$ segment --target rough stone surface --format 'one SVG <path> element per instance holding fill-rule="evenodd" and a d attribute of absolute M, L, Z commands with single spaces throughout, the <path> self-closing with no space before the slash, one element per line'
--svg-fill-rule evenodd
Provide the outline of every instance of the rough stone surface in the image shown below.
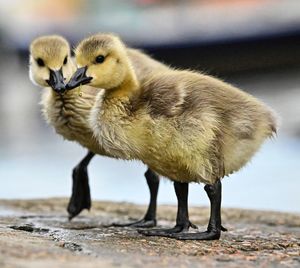
<path fill-rule="evenodd" d="M 67 203 L 67 199 L 46 199 L 44 200 L 0 200 L 0 267 L 87 267 L 231 267 L 300 267 L 300 215 L 284 213 L 233 209 L 224 209 L 222 213 L 224 226 L 229 230 L 223 233 L 220 241 L 180 241 L 168 238 L 154 237 L 144 237 L 133 228 L 104 227 L 113 222 L 124 222 L 142 217 L 146 207 L 126 203 L 94 202 L 91 212 L 85 212 L 69 223 L 65 210 Z M 158 222 L 160 226 L 173 227 L 177 208 L 173 206 L 160 206 L 158 212 Z M 209 212 L 208 208 L 194 207 L 190 209 L 190 217 L 192 222 L 198 225 L 200 230 L 205 229 L 208 219 Z"/>

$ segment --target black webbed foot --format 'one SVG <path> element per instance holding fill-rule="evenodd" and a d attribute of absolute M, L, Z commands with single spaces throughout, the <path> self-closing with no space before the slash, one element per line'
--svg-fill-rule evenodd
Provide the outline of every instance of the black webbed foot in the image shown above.
<path fill-rule="evenodd" d="M 167 229 L 160 228 L 148 230 L 138 230 L 139 233 L 148 236 L 162 236 L 169 237 L 170 234 L 173 234 L 184 233 L 188 231 L 190 227 L 197 229 L 197 228 L 198 227 L 190 222 L 187 224 L 177 224 L 175 227 Z"/>
<path fill-rule="evenodd" d="M 193 228 L 198 228 L 193 224 L 189 221 L 188 212 L 187 200 L 188 192 L 188 184 L 186 183 L 174 182 L 174 187 L 178 202 L 178 209 L 177 214 L 176 223 L 175 227 L 169 229 L 165 229 L 161 228 L 148 230 L 138 230 L 138 232 L 144 235 L 149 236 L 163 236 L 167 237 L 171 234 L 187 232 L 191 226 Z"/>
<path fill-rule="evenodd" d="M 155 227 L 156 225 L 156 220 L 154 219 L 149 220 L 143 219 L 133 222 L 125 223 L 112 223 L 111 225 L 105 226 L 107 227 L 111 227 L 109 226 L 116 227 L 125 227 L 142 228 L 148 228 Z"/>
<path fill-rule="evenodd" d="M 173 238 L 180 240 L 219 240 L 221 235 L 221 231 L 219 231 L 214 230 L 209 231 L 208 230 L 204 232 L 190 233 L 177 233 L 168 235 L 168 237 Z"/>
<path fill-rule="evenodd" d="M 221 231 L 226 232 L 229 230 L 221 225 Z"/>
<path fill-rule="evenodd" d="M 67 210 L 69 214 L 69 220 L 70 220 L 79 214 L 82 210 L 87 209 L 89 210 L 91 207 L 91 199 L 88 178 L 87 168 L 78 166 L 74 168 L 72 178 L 73 176 L 73 184 L 72 195 L 69 202 L 67 209 Z"/>
<path fill-rule="evenodd" d="M 221 231 L 227 231 L 227 229 L 222 226 L 221 223 L 221 183 L 218 179 L 218 181 L 212 185 L 207 185 L 205 186 L 205 190 L 210 200 L 211 206 L 211 213 L 209 223 L 206 232 L 190 233 L 170 234 L 169 237 L 171 238 L 175 238 L 181 240 L 216 240 L 220 239 L 221 233 Z"/>
<path fill-rule="evenodd" d="M 150 200 L 147 211 L 143 219 L 137 221 L 126 223 L 113 223 L 109 225 L 106 225 L 106 227 L 125 227 L 144 228 L 148 228 L 155 227 L 157 222 L 156 221 L 156 210 L 157 196 L 159 184 L 159 178 L 157 174 L 153 172 L 149 167 L 145 173 L 145 178 L 146 178 L 150 193 Z"/>
<path fill-rule="evenodd" d="M 87 167 L 90 161 L 95 155 L 89 151 L 85 157 L 81 161 L 73 170 L 72 177 L 73 180 L 72 193 L 67 209 L 69 216 L 69 220 L 70 220 L 79 214 L 82 210 L 91 208 L 91 198 L 90 191 L 88 174 Z"/>

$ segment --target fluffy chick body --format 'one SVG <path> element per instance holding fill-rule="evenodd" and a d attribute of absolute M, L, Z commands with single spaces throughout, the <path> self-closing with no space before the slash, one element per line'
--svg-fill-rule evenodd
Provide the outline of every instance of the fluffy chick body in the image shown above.
<path fill-rule="evenodd" d="M 121 65 L 113 64 L 113 59 L 108 59 L 107 66 L 116 66 L 119 76 L 104 77 L 109 70 L 101 72 L 92 85 L 100 87 L 102 78 L 106 89 L 98 93 L 89 121 L 99 144 L 107 152 L 115 157 L 125 159 L 139 159 L 156 172 L 174 181 L 185 182 L 202 182 L 208 184 L 213 184 L 219 179 L 236 171 L 245 165 L 259 148 L 266 138 L 271 137 L 276 131 L 276 121 L 275 116 L 271 109 L 252 96 L 220 80 L 204 74 L 188 71 L 181 71 L 170 68 L 146 73 L 142 84 L 138 80 L 131 60 L 126 55 L 124 45 L 117 37 L 105 35 L 98 35 L 82 42 L 77 49 L 77 62 L 82 66 L 89 64 L 85 56 L 85 47 L 95 47 L 102 42 L 113 51 L 110 55 L 116 55 L 116 61 Z M 87 68 L 87 74 L 91 76 L 97 75 L 97 66 L 93 65 L 91 69 Z M 109 87 L 109 79 L 117 79 L 124 73 L 121 81 L 111 81 L 113 86 Z M 104 63 L 101 69 L 106 68 Z"/>

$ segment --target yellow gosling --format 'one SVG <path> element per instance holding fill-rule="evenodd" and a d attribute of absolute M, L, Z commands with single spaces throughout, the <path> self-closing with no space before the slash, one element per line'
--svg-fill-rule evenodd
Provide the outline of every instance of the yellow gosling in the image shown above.
<path fill-rule="evenodd" d="M 63 37 L 55 35 L 39 37 L 32 42 L 30 48 L 30 77 L 33 83 L 43 87 L 41 104 L 42 108 L 42 112 L 48 124 L 52 126 L 59 135 L 68 140 L 77 142 L 83 147 L 88 149 L 88 153 L 73 170 L 73 187 L 72 196 L 68 206 L 69 218 L 71 219 L 77 215 L 84 209 L 90 209 L 91 205 L 90 191 L 89 189 L 87 167 L 94 154 L 112 157 L 114 156 L 106 152 L 96 140 L 88 122 L 92 108 L 99 90 L 89 86 L 81 86 L 74 90 L 68 91 L 61 87 L 65 79 L 69 80 L 76 68 L 74 61 L 70 54 L 70 45 Z M 159 178 L 155 173 L 148 169 L 145 174 L 150 191 L 151 197 L 148 210 L 144 218 L 139 221 L 127 224 L 121 224 L 121 226 L 150 227 L 156 225 L 156 202 L 159 183 Z M 142 81 L 146 73 L 150 73 L 155 69 L 165 69 L 167 67 L 139 51 L 134 49 L 127 49 L 128 55 L 134 64 L 138 78 Z M 50 81 L 52 76 L 54 80 L 52 85 Z M 54 87 L 50 88 L 49 84 Z"/>
<path fill-rule="evenodd" d="M 174 228 L 165 230 L 140 231 L 147 235 L 160 235 L 184 239 L 197 239 L 202 240 L 219 239 L 222 231 L 220 210 L 221 206 L 221 179 L 225 176 L 237 171 L 247 163 L 259 148 L 264 141 L 275 133 L 277 128 L 275 116 L 271 109 L 259 100 L 235 87 L 213 77 L 193 71 L 179 70 L 168 68 L 147 73 L 142 82 L 139 81 L 133 62 L 128 56 L 125 45 L 117 36 L 110 34 L 97 34 L 82 41 L 76 48 L 76 61 L 79 68 L 85 72 L 86 76 L 92 78 L 89 85 L 105 90 L 100 90 L 96 98 L 89 120 L 91 128 L 100 146 L 107 152 L 117 158 L 140 160 L 157 173 L 168 178 L 173 181 L 178 199 L 178 208 L 177 223 Z M 208 227 L 206 232 L 193 234 L 184 232 L 190 225 L 187 206 L 187 185 L 191 182 L 206 183 L 205 189 L 211 202 L 211 215 Z M 73 77 L 70 82 L 81 84 L 81 79 Z"/>

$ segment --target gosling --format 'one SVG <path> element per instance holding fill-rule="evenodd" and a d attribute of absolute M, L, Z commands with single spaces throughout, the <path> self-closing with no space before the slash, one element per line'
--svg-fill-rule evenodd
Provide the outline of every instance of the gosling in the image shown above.
<path fill-rule="evenodd" d="M 49 124 L 54 127 L 55 131 L 66 139 L 71 141 L 75 141 L 88 150 L 87 154 L 73 170 L 73 182 L 72 193 L 67 210 L 68 210 L 70 220 L 77 215 L 84 209 L 90 209 L 91 205 L 91 201 L 87 166 L 95 154 L 106 156 L 110 156 L 93 137 L 93 133 L 88 124 L 88 119 L 96 97 L 98 90 L 92 87 L 86 86 L 81 87 L 74 91 L 65 91 L 64 79 L 70 79 L 76 68 L 74 61 L 71 57 L 69 43 L 61 36 L 54 35 L 52 36 L 43 36 L 38 38 L 33 41 L 30 47 L 30 78 L 33 83 L 45 88 L 43 92 L 41 104 L 43 114 Z M 150 192 L 150 201 L 147 212 L 142 220 L 126 224 L 113 224 L 120 226 L 151 227 L 156 226 L 156 207 L 159 178 L 151 169 L 147 169 L 145 175 Z M 128 55 L 134 63 L 140 81 L 144 80 L 144 73 L 151 72 L 152 69 L 161 69 L 168 68 L 138 50 L 128 49 Z"/>
<path fill-rule="evenodd" d="M 221 179 L 225 176 L 237 171 L 247 163 L 267 138 L 271 137 L 276 133 L 277 125 L 274 112 L 264 104 L 252 96 L 218 79 L 194 71 L 178 70 L 170 68 L 150 73 L 141 85 L 131 61 L 127 54 L 125 45 L 117 36 L 109 34 L 97 34 L 81 41 L 75 51 L 77 64 L 79 68 L 71 79 L 70 85 L 88 84 L 101 89 L 96 98 L 89 120 L 93 133 L 101 147 L 115 157 L 129 160 L 134 159 L 140 160 L 157 173 L 174 181 L 175 190 L 178 201 L 178 210 L 175 228 L 169 229 L 140 230 L 141 234 L 166 236 L 184 240 L 188 239 L 199 240 L 215 240 L 220 238 L 222 229 L 221 220 Z M 188 185 L 192 182 L 203 183 L 211 204 L 211 211 L 208 226 L 206 232 L 186 233 L 189 225 L 187 198 L 188 194 Z"/>

